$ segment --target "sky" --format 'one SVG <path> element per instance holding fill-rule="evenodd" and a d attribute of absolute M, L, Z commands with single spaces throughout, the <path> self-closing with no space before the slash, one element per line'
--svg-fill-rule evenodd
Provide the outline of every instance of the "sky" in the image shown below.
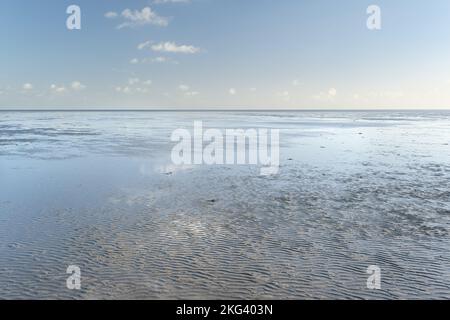
<path fill-rule="evenodd" d="M 222 109 L 226 108 L 265 109 L 354 109 L 418 108 L 427 109 L 450 108 L 450 0 L 346 0 L 340 1 L 318 0 L 19 0 L 1 0 L 0 8 L 0 109 L 23 108 L 93 108 Z M 66 22 L 70 15 L 65 12 L 70 5 L 78 5 L 81 11 L 81 29 L 68 30 Z M 380 7 L 381 29 L 372 30 L 367 27 L 369 5 Z"/>

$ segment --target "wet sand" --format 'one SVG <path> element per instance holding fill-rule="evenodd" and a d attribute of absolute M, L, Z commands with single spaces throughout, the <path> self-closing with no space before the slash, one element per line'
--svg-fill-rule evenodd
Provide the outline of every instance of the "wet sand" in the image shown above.
<path fill-rule="evenodd" d="M 0 298 L 7 299 L 165 299 L 304 299 L 385 299 L 450 299 L 450 145 L 450 112 L 430 111 L 380 112 L 6 112 L 0 112 Z M 278 176 L 259 176 L 259 166 L 173 166 L 170 157 L 170 133 L 177 128 L 192 128 L 194 120 L 202 120 L 205 126 L 216 128 L 281 128 L 281 166 Z M 82 272 L 82 290 L 74 291 L 66 289 L 67 265 L 78 265 Z M 366 289 L 366 267 L 377 264 L 382 270 L 382 290 Z"/>

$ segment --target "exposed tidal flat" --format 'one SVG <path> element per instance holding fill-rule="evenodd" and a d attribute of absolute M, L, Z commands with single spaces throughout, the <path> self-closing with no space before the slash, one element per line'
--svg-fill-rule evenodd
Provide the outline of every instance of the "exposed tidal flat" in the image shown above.
<path fill-rule="evenodd" d="M 450 111 L 242 112 L 55 112 L 0 112 L 0 299 L 7 299 L 272 299 L 449 299 L 450 293 Z M 210 128 L 280 128 L 280 169 L 277 175 L 261 176 L 257 166 L 235 165 L 207 165 L 175 166 L 171 160 L 171 133 L 178 128 L 191 129 L 197 119 Z M 81 291 L 66 289 L 66 269 L 71 264 L 81 268 Z M 368 265 L 378 265 L 381 269 L 381 290 L 369 290 L 366 286 Z"/>

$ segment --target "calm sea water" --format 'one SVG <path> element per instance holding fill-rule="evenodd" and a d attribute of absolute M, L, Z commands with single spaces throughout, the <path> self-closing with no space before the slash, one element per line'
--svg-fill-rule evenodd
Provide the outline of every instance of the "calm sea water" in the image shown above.
<path fill-rule="evenodd" d="M 0 112 L 0 298 L 132 299 L 296 298 L 382 299 L 403 298 L 450 298 L 450 112 L 436 111 L 379 112 Z M 170 134 L 177 128 L 192 129 L 194 120 L 202 120 L 206 128 L 277 128 L 281 130 L 281 167 L 278 175 L 263 177 L 256 166 L 199 166 L 179 167 L 172 165 Z M 82 289 L 76 292 L 66 288 L 66 270 L 69 265 L 80 266 L 82 274 Z M 368 265 L 378 265 L 381 269 L 381 290 L 369 290 L 366 286 Z"/>

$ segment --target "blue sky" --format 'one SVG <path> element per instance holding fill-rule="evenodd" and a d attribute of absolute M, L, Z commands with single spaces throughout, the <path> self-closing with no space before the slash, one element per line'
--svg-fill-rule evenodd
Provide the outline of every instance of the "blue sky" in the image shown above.
<path fill-rule="evenodd" d="M 117 107 L 192 108 L 389 108 L 450 108 L 450 2 L 446 0 L 347 1 L 303 0 L 87 0 L 1 0 L 0 5 L 0 108 L 84 107 L 89 108 Z M 67 30 L 66 25 L 66 8 L 73 3 L 81 8 L 81 30 Z M 366 25 L 368 5 L 377 4 L 381 10 L 381 30 L 369 30 Z"/>

